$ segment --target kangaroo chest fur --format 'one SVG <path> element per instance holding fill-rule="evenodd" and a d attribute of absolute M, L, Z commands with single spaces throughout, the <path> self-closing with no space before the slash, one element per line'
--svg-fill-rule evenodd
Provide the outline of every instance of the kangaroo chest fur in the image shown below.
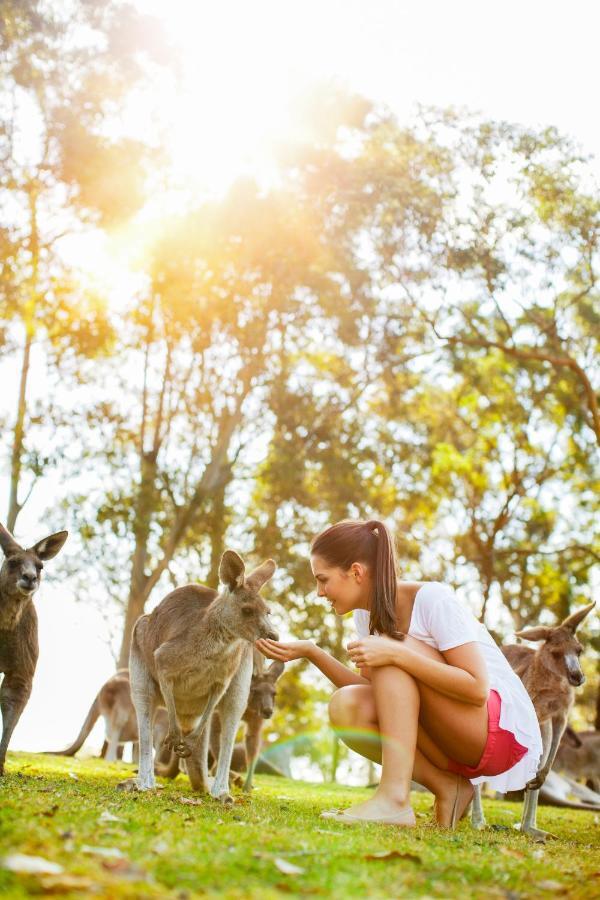
<path fill-rule="evenodd" d="M 538 719 L 540 723 L 559 715 L 566 717 L 574 702 L 575 692 L 565 679 L 556 679 L 547 687 L 543 686 L 542 680 L 537 673 L 535 678 L 531 676 L 523 679 L 525 685 L 531 697 Z"/>
<path fill-rule="evenodd" d="M 247 642 L 240 639 L 231 644 L 215 649 L 215 653 L 190 660 L 189 664 L 172 677 L 172 689 L 178 714 L 186 716 L 199 715 L 206 704 L 209 695 L 215 690 L 224 692 L 238 668 Z"/>
<path fill-rule="evenodd" d="M 38 654 L 37 623 L 37 616 L 32 602 L 28 601 L 24 604 L 10 604 L 5 602 L 0 604 L 0 672 L 8 673 L 17 668 L 25 679 L 32 677 L 35 670 Z"/>

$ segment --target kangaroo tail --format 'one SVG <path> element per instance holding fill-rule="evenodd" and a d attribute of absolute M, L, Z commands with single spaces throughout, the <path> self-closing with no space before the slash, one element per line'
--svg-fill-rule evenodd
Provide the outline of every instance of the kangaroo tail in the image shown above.
<path fill-rule="evenodd" d="M 157 761 L 154 765 L 154 771 L 157 776 L 172 779 L 176 778 L 179 771 L 179 757 L 172 751 L 170 760 L 166 763 Z"/>
<path fill-rule="evenodd" d="M 540 792 L 540 804 L 549 805 L 561 808 L 565 808 L 577 810 L 600 811 L 600 804 L 589 803 L 572 801 L 555 795 L 549 792 L 544 793 Z"/>
<path fill-rule="evenodd" d="M 75 741 L 70 746 L 63 750 L 55 751 L 45 751 L 45 753 L 50 753 L 54 755 L 74 756 L 76 752 L 80 749 L 93 727 L 99 716 L 99 706 L 98 697 L 96 697 L 90 708 L 80 731 Z"/>

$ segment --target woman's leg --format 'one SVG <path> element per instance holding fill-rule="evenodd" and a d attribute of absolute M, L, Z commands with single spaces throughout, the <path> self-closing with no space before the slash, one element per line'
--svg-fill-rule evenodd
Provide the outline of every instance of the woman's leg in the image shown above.
<path fill-rule="evenodd" d="M 448 758 L 431 740 L 420 726 L 417 733 L 417 745 L 412 758 L 412 770 L 409 765 L 410 749 L 406 745 L 401 723 L 398 729 L 394 727 L 400 720 L 388 724 L 386 737 L 382 738 L 383 731 L 378 718 L 373 687 L 365 686 L 351 686 L 339 690 L 333 695 L 330 705 L 330 719 L 339 736 L 346 745 L 361 755 L 382 765 L 382 775 L 380 784 L 371 798 L 363 804 L 351 808 L 352 815 L 363 815 L 367 818 L 389 815 L 409 806 L 408 797 L 412 778 L 429 789 L 436 798 L 436 818 L 439 824 L 446 825 L 450 824 L 457 786 L 456 776 L 447 771 Z M 462 789 L 470 794 L 470 790 L 463 784 Z"/>
<path fill-rule="evenodd" d="M 469 781 L 458 778 L 447 771 L 448 757 L 473 765 L 479 761 L 487 738 L 487 709 L 473 706 L 446 697 L 418 682 L 397 666 L 373 668 L 371 686 L 351 686 L 340 689 L 334 694 L 330 706 L 331 723 L 342 732 L 341 737 L 348 746 L 370 759 L 382 763 L 382 780 L 371 800 L 352 809 L 352 815 L 362 815 L 366 818 L 391 814 L 391 808 L 408 808 L 411 776 L 436 795 L 436 814 L 439 824 L 449 824 L 458 790 L 461 794 L 460 806 L 467 804 L 472 792 Z M 411 638 L 407 638 L 413 650 L 443 661 L 443 657 L 434 649 Z"/>

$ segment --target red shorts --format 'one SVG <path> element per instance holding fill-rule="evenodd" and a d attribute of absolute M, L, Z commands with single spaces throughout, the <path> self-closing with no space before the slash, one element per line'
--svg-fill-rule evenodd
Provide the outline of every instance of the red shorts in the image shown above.
<path fill-rule="evenodd" d="M 481 758 L 476 766 L 470 766 L 449 760 L 448 765 L 448 770 L 462 775 L 469 779 L 481 776 L 495 776 L 511 769 L 527 752 L 527 748 L 523 747 L 516 739 L 513 733 L 501 728 L 499 724 L 501 705 L 500 695 L 495 690 L 491 690 L 487 699 L 488 719 L 488 737 Z"/>

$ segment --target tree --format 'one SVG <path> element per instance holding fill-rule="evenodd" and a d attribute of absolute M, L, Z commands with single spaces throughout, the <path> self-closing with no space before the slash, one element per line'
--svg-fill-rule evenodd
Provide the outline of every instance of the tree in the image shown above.
<path fill-rule="evenodd" d="M 36 420 L 48 422 L 54 415 L 49 397 L 34 416 L 28 406 L 28 385 L 35 346 L 43 343 L 46 363 L 64 378 L 77 378 L 77 359 L 94 356 L 109 345 L 111 337 L 104 311 L 96 296 L 87 294 L 62 259 L 61 241 L 87 227 L 112 225 L 130 216 L 143 202 L 143 162 L 150 148 L 118 132 L 116 125 L 119 109 L 128 92 L 148 70 L 148 60 L 166 62 L 165 48 L 151 19 L 140 15 L 131 4 L 117 0 L 99 0 L 69 4 L 29 1 L 3 3 L 0 19 L 2 89 L 0 95 L 0 195 L 2 210 L 3 239 L 0 248 L 4 274 L 0 282 L 0 308 L 10 340 L 9 349 L 20 358 L 18 384 L 15 391 L 16 411 L 10 456 L 10 491 L 7 527 L 13 531 L 20 511 L 51 457 L 36 448 L 33 433 Z M 23 486 L 24 469 L 29 469 L 29 486 Z"/>

